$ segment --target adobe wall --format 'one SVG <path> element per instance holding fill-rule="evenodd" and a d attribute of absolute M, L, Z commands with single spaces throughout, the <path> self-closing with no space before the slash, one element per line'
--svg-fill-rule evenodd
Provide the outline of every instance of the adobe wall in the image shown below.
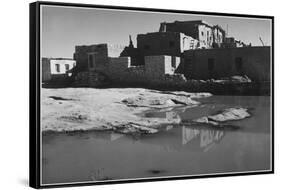
<path fill-rule="evenodd" d="M 163 55 L 158 56 L 145 56 L 145 65 L 135 66 L 131 66 L 131 57 L 108 58 L 108 62 L 104 70 L 90 70 L 89 76 L 94 76 L 93 73 L 97 73 L 104 74 L 112 83 L 124 85 L 127 84 L 139 84 L 154 85 L 152 84 L 159 85 L 167 83 L 165 82 L 172 83 L 173 81 L 173 76 L 175 73 L 175 71 L 180 64 L 181 59 L 179 57 L 175 57 Z M 182 77 L 177 75 L 180 74 L 176 74 L 177 81 Z M 79 78 L 80 81 L 84 81 L 87 79 L 83 79 L 83 76 Z M 90 82 L 92 85 L 95 81 L 91 81 L 94 77 L 90 78 Z M 97 80 L 96 78 L 92 80 Z"/>
<path fill-rule="evenodd" d="M 47 81 L 51 80 L 51 76 L 50 63 L 50 59 L 46 58 L 42 58 L 42 63 L 41 61 L 42 69 L 42 80 L 43 82 L 47 82 Z"/>
<path fill-rule="evenodd" d="M 199 25 L 198 27 L 198 31 L 200 47 L 203 48 L 211 48 L 212 46 L 213 41 L 212 28 L 208 27 L 210 26 L 203 25 Z"/>
<path fill-rule="evenodd" d="M 195 39 L 199 39 L 198 32 L 198 26 L 192 23 L 184 22 L 175 22 L 173 23 L 162 23 L 161 22 L 159 31 L 162 32 L 181 32 L 188 36 L 190 36 Z"/>
<path fill-rule="evenodd" d="M 185 34 L 180 33 L 180 35 L 181 41 L 180 39 L 181 44 L 180 42 L 181 48 L 181 52 L 183 52 L 187 50 L 193 49 L 197 49 L 200 46 L 199 41 L 189 36 L 183 35 Z"/>
<path fill-rule="evenodd" d="M 179 66 L 181 61 L 180 57 L 171 56 L 163 55 L 160 55 L 156 56 L 146 56 L 145 59 L 145 71 L 147 78 L 150 82 L 151 85 L 160 85 L 164 86 L 171 85 L 177 85 L 186 81 L 186 80 L 183 75 L 179 74 L 176 74 L 175 72 Z"/>
<path fill-rule="evenodd" d="M 188 62 L 186 61 L 190 60 L 192 65 L 192 74 L 191 78 L 196 79 L 202 79 L 219 78 L 232 76 L 237 75 L 247 75 L 251 79 L 255 81 L 270 81 L 270 47 L 247 47 L 243 48 L 228 48 L 210 49 L 202 50 L 186 51 L 184 54 L 184 69 L 181 70 L 182 73 L 187 74 L 187 70 L 186 69 Z M 214 66 L 213 70 L 208 69 L 208 59 L 214 59 Z M 236 62 L 236 58 L 241 58 L 242 62 L 242 67 L 239 69 L 237 69 Z"/>
<path fill-rule="evenodd" d="M 50 59 L 50 70 L 52 75 L 62 74 L 66 74 L 67 70 L 66 71 L 66 66 L 64 65 L 68 65 L 69 66 L 69 70 L 70 70 L 74 67 L 76 63 L 75 60 L 61 59 Z M 56 65 L 59 65 L 59 73 L 56 69 Z"/>
<path fill-rule="evenodd" d="M 109 77 L 110 80 L 114 81 L 118 80 L 119 81 L 123 80 L 123 79 L 125 76 L 128 69 L 131 65 L 131 61 L 130 57 L 126 57 L 112 58 L 110 57 L 108 60 L 107 70 L 103 72 Z"/>
<path fill-rule="evenodd" d="M 137 37 L 137 48 L 142 52 L 140 53 L 144 56 L 159 55 L 165 55 L 178 56 L 182 53 L 181 46 L 182 43 L 180 33 L 168 32 L 154 32 L 156 33 L 139 34 Z"/>
<path fill-rule="evenodd" d="M 77 70 L 80 71 L 87 71 L 88 69 L 88 57 L 89 53 L 96 53 L 97 55 L 96 59 L 97 66 L 102 66 L 107 63 L 108 55 L 108 51 L 107 44 L 98 44 L 96 45 L 92 45 L 86 46 L 88 45 L 79 46 L 75 46 L 74 60 L 76 60 Z"/>
<path fill-rule="evenodd" d="M 42 58 L 42 63 L 41 61 L 42 69 L 42 81 L 45 82 L 53 80 L 58 80 L 56 79 L 64 78 L 68 76 L 66 68 L 66 65 L 68 65 L 68 69 L 71 70 L 75 65 L 75 61 L 70 59 L 58 58 Z M 56 69 L 56 65 L 59 65 L 59 73 Z"/>
<path fill-rule="evenodd" d="M 139 49 L 132 47 L 127 47 L 129 46 L 125 47 L 123 51 L 120 53 L 120 57 L 130 57 L 131 59 L 131 65 L 137 66 L 140 65 L 144 65 L 144 57 L 141 53 Z"/>

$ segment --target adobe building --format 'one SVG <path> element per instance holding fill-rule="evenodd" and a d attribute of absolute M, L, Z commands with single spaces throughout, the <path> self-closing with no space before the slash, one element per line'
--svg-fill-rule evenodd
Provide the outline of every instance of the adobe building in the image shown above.
<path fill-rule="evenodd" d="M 244 47 L 251 47 L 251 44 L 247 45 L 243 42 L 239 40 L 237 40 L 233 37 L 226 37 L 225 40 L 225 42 L 221 44 L 221 47 L 224 48 L 229 48 Z"/>
<path fill-rule="evenodd" d="M 135 66 L 131 64 L 131 57 L 123 57 L 109 58 L 107 70 L 104 70 L 103 73 L 113 82 L 118 83 L 120 82 L 124 84 L 142 84 L 157 83 L 157 84 L 161 83 L 165 83 L 165 76 L 170 75 L 174 75 L 176 70 L 180 63 L 180 57 L 171 56 L 163 55 L 159 55 L 155 56 L 145 56 L 145 64 L 143 65 Z"/>
<path fill-rule="evenodd" d="M 187 78 L 202 80 L 211 79 L 219 79 L 224 77 L 228 77 L 236 75 L 240 75 L 241 76 L 246 75 L 253 81 L 259 82 L 264 81 L 270 81 L 270 51 L 271 51 L 269 46 L 256 46 L 254 47 L 226 48 L 206 49 L 201 49 L 190 51 L 184 51 L 184 60 L 183 67 L 181 71 L 185 76 Z"/>
<path fill-rule="evenodd" d="M 217 25 L 213 26 L 204 21 L 200 20 L 194 20 L 192 21 L 176 21 L 171 23 L 163 22 L 160 25 L 159 31 L 162 32 L 178 32 L 183 33 L 187 36 L 189 36 L 199 41 L 199 46 L 198 48 L 206 49 L 210 48 L 219 47 L 221 46 L 221 43 L 223 43 L 225 38 L 225 32 L 221 27 Z"/>
<path fill-rule="evenodd" d="M 182 57 L 183 52 L 188 50 L 201 49 L 220 48 L 225 41 L 225 31 L 218 25 L 213 26 L 204 21 L 200 20 L 196 20 L 194 21 L 177 21 L 170 23 L 162 22 L 160 26 L 159 32 L 154 32 L 143 34 L 137 35 L 137 48 L 133 45 L 130 36 L 130 41 L 129 46 L 126 47 L 120 55 L 122 57 L 131 57 L 131 61 L 132 65 L 144 65 L 144 56 L 164 55 Z M 229 44 L 225 44 L 226 47 Z"/>
<path fill-rule="evenodd" d="M 137 45 L 135 48 L 130 35 L 128 47 L 113 48 L 106 44 L 98 44 L 86 46 L 76 46 L 74 56 L 77 63 L 75 81 L 79 84 L 83 84 L 93 86 L 103 85 L 106 80 L 117 85 L 130 84 L 134 86 L 137 84 L 152 85 L 150 86 L 183 87 L 192 90 L 201 89 L 200 85 L 204 87 L 206 81 L 200 81 L 202 80 L 228 78 L 237 75 L 249 77 L 253 82 L 265 82 L 270 81 L 270 47 L 252 47 L 241 42 L 232 37 L 226 37 L 225 31 L 218 25 L 212 25 L 200 20 L 198 21 L 187 21 L 167 23 L 161 23 L 159 31 L 145 34 L 139 34 L 137 37 Z M 194 79 L 197 81 L 189 80 L 187 79 Z M 195 82 L 198 87 L 194 86 Z"/>
<path fill-rule="evenodd" d="M 76 63 L 76 61 L 71 59 L 65 58 L 47 58 L 43 57 L 42 60 L 42 82 L 47 82 L 53 80 L 59 79 L 63 79 L 68 77 L 72 75 L 71 74 L 70 71 L 75 67 Z"/>
<path fill-rule="evenodd" d="M 184 51 L 197 48 L 199 44 L 198 45 L 198 40 L 196 40 L 191 37 L 179 32 L 152 32 L 154 33 L 140 34 L 137 37 L 137 47 L 141 53 L 145 56 L 160 55 L 181 56 L 181 55 Z"/>
<path fill-rule="evenodd" d="M 124 48 L 123 46 L 115 45 L 109 45 L 104 43 L 104 44 L 85 45 L 79 46 L 75 46 L 75 52 L 73 56 L 76 61 L 77 66 L 76 69 L 77 72 L 81 72 L 91 70 L 94 68 L 96 70 L 104 70 L 108 61 L 108 57 L 112 57 L 119 56 L 121 52 Z"/>
<path fill-rule="evenodd" d="M 131 65 L 135 66 L 144 65 L 144 57 L 140 50 L 141 49 L 139 49 L 135 47 L 134 47 L 131 37 L 131 35 L 129 35 L 129 45 L 125 47 L 121 53 L 120 52 L 120 57 L 130 57 L 131 61 Z"/>
<path fill-rule="evenodd" d="M 80 72 L 84 71 L 88 71 L 88 68 L 91 67 L 99 68 L 100 67 L 104 67 L 104 63 L 106 63 L 108 58 L 107 44 L 97 44 L 95 45 L 91 45 L 75 46 L 74 60 L 76 60 L 77 65 L 76 70 Z"/>

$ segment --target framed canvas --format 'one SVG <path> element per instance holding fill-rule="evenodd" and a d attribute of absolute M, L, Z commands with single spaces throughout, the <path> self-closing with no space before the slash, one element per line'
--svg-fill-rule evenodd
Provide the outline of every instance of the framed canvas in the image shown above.
<path fill-rule="evenodd" d="M 50 2 L 35 2 L 30 4 L 30 186 L 36 188 L 136 182 L 243 175 L 274 173 L 274 129 L 273 125 L 274 89 L 273 71 L 274 61 L 274 17 L 268 16 L 158 9 Z"/>

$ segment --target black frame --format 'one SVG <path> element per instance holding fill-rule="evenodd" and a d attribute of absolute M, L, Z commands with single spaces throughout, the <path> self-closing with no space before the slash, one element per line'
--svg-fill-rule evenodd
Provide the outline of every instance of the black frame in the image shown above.
<path fill-rule="evenodd" d="M 37 1 L 29 4 L 29 20 L 30 58 L 30 63 L 29 68 L 30 72 L 29 85 L 30 85 L 29 90 L 30 95 L 29 98 L 29 124 L 30 122 L 29 131 L 29 185 L 34 188 L 44 188 L 57 187 L 78 186 L 92 185 L 109 184 L 116 184 L 138 182 L 145 182 L 169 180 L 176 180 L 200 178 L 236 176 L 248 175 L 267 174 L 274 174 L 274 16 L 253 15 L 228 13 L 206 12 L 196 11 L 176 10 L 133 7 L 126 7 L 102 5 L 81 4 L 75 3 L 50 2 L 46 1 Z M 239 17 L 271 19 L 272 23 L 272 41 L 271 54 L 272 66 L 271 64 L 272 71 L 271 75 L 272 81 L 271 95 L 272 109 L 272 139 L 271 137 L 272 151 L 271 159 L 272 166 L 271 170 L 267 171 L 248 172 L 228 174 L 206 174 L 198 176 L 165 177 L 154 179 L 135 179 L 104 182 L 83 182 L 79 183 L 58 185 L 59 184 L 49 185 L 44 185 L 40 184 L 41 173 L 40 172 L 40 166 L 41 162 L 40 157 L 40 110 L 40 90 L 41 86 L 40 81 L 40 18 L 40 6 L 42 5 L 65 6 L 95 8 L 100 8 L 124 10 L 133 10 L 149 12 L 165 12 L 174 13 L 193 14 L 197 14 Z"/>

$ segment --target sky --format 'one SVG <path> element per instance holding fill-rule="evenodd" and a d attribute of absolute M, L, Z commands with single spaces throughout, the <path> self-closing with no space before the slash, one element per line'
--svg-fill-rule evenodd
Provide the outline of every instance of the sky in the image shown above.
<path fill-rule="evenodd" d="M 233 37 L 246 43 L 252 43 L 253 46 L 262 46 L 259 36 L 266 45 L 271 45 L 271 20 L 265 19 L 231 17 L 190 14 L 166 13 L 132 11 L 86 8 L 72 7 L 50 6 L 43 5 L 41 11 L 41 40 L 42 44 L 41 52 L 43 57 L 57 57 L 72 58 L 76 45 L 88 45 L 102 43 L 107 43 L 111 45 L 125 46 L 129 44 L 129 35 L 132 35 L 132 39 L 135 46 L 136 46 L 136 38 L 138 34 L 144 34 L 150 32 L 158 32 L 161 22 L 187 21 L 190 20 L 203 20 L 214 25 L 218 24 L 227 31 L 228 27 L 228 36 Z"/>

